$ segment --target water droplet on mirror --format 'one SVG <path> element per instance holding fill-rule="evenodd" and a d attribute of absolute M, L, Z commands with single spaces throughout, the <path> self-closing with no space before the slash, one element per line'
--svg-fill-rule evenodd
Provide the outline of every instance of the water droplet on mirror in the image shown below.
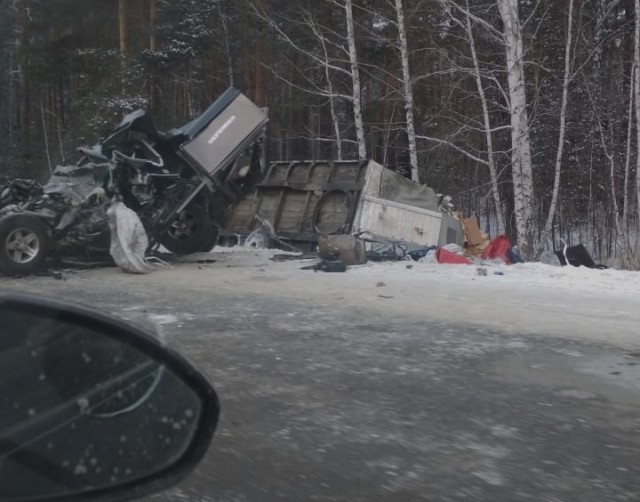
<path fill-rule="evenodd" d="M 83 397 L 77 400 L 77 404 L 82 412 L 86 411 L 88 409 L 89 405 L 89 401 L 87 398 Z"/>

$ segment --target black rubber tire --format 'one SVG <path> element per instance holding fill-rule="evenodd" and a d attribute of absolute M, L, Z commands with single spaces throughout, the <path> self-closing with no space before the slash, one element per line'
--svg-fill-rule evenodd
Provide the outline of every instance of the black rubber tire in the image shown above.
<path fill-rule="evenodd" d="M 43 265 L 49 253 L 51 241 L 46 225 L 37 217 L 18 214 L 11 214 L 0 219 L 0 271 L 7 275 L 29 275 L 39 270 Z M 23 252 L 14 250 L 11 246 L 15 246 L 16 237 L 25 233 L 31 236 L 32 241 L 27 243 L 28 250 Z M 32 252 L 34 256 L 27 256 Z"/>
<path fill-rule="evenodd" d="M 206 210 L 202 206 L 195 204 L 191 204 L 184 209 L 176 218 L 169 229 L 161 239 L 160 242 L 166 249 L 173 253 L 181 255 L 200 252 L 209 245 L 209 251 L 213 246 L 215 238 L 212 234 L 214 233 L 214 227 L 210 217 Z"/>
<path fill-rule="evenodd" d="M 212 225 L 210 234 L 208 239 L 204 240 L 203 241 L 199 251 L 202 252 L 209 252 L 214 248 L 217 243 L 219 235 L 219 229 L 214 225 Z"/>

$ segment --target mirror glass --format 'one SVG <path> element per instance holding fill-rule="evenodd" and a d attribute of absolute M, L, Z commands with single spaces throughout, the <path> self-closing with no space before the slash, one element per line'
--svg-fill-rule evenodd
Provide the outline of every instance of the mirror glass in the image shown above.
<path fill-rule="evenodd" d="M 200 400 L 190 387 L 165 367 L 130 345 L 89 327 L 72 324 L 46 315 L 0 307 L 0 501 L 29 500 L 66 496 L 130 483 L 160 472 L 176 463 L 190 444 L 202 411 Z"/>

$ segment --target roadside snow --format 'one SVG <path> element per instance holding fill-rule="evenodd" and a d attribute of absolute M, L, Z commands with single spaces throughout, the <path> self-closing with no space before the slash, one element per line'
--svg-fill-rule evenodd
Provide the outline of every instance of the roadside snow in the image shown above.
<path fill-rule="evenodd" d="M 506 265 L 500 261 L 487 261 L 472 265 L 446 265 L 409 261 L 384 262 L 369 262 L 363 265 L 349 267 L 349 276 L 367 277 L 372 276 L 406 280 L 412 282 L 428 279 L 443 280 L 452 283 L 467 284 L 471 281 L 478 281 L 487 287 L 511 285 L 526 287 L 544 287 L 565 289 L 569 292 L 611 292 L 625 295 L 630 294 L 640 295 L 640 272 L 610 269 L 598 270 L 581 267 L 564 267 L 542 263 L 527 263 L 512 265 Z M 186 257 L 185 262 L 191 263 L 208 259 L 230 266 L 255 266 L 259 263 L 273 265 L 272 258 L 276 255 L 288 255 L 293 257 L 297 254 L 278 250 L 246 248 L 239 246 L 230 248 L 217 247 L 209 253 L 199 253 Z M 284 265 L 297 270 L 304 264 L 312 264 L 315 260 L 292 260 Z M 480 275 L 479 269 L 486 269 L 486 276 Z M 302 271 L 306 276 L 310 272 Z"/>
<path fill-rule="evenodd" d="M 402 277 L 413 280 L 425 275 L 431 278 L 441 279 L 462 284 L 472 281 L 478 281 L 490 287 L 495 286 L 514 285 L 527 288 L 536 287 L 562 288 L 570 292 L 609 292 L 640 295 L 640 272 L 608 269 L 604 270 L 595 270 L 582 267 L 562 267 L 539 263 L 530 263 L 511 265 L 505 265 L 501 263 L 489 262 L 479 265 L 445 265 L 400 261 L 402 262 L 372 263 L 350 269 L 352 273 L 366 275 L 388 275 L 394 277 Z M 486 269 L 487 276 L 479 275 L 478 269 Z"/>
<path fill-rule="evenodd" d="M 215 281 L 218 288 L 239 293 L 261 292 L 276 297 L 295 299 L 310 305 L 341 305 L 383 316 L 400 315 L 439 321 L 481 325 L 514 333 L 542 333 L 605 342 L 618 345 L 640 347 L 640 272 L 563 267 L 539 263 L 528 263 L 509 266 L 494 262 L 477 265 L 445 265 L 407 261 L 391 262 L 370 262 L 364 265 L 350 267 L 346 273 L 329 273 L 300 270 L 302 266 L 312 264 L 315 260 L 269 261 L 272 254 L 283 254 L 278 251 L 217 248 L 207 255 L 216 262 L 208 267 L 212 274 L 198 274 L 192 281 Z M 478 268 L 486 269 L 486 276 L 478 274 Z"/>

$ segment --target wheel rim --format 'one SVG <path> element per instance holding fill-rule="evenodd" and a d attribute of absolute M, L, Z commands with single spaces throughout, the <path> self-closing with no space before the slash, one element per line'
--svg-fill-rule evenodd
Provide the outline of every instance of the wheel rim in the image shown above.
<path fill-rule="evenodd" d="M 26 264 L 31 262 L 36 259 L 40 251 L 40 240 L 38 236 L 33 230 L 26 228 L 16 228 L 7 236 L 5 247 L 7 254 L 12 261 L 19 264 Z"/>
<path fill-rule="evenodd" d="M 199 229 L 198 222 L 194 214 L 189 211 L 182 211 L 171 225 L 168 231 L 169 236 L 175 240 L 188 240 L 193 238 L 197 233 Z"/>

